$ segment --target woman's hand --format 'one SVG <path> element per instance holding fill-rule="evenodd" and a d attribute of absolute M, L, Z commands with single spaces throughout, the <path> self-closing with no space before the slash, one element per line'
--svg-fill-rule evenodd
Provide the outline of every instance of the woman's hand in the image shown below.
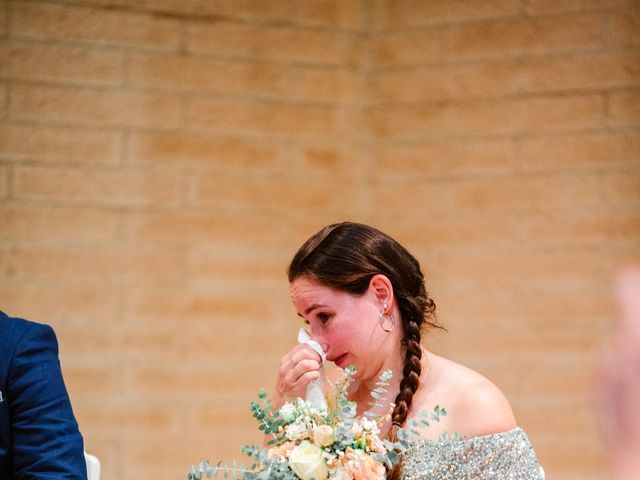
<path fill-rule="evenodd" d="M 306 344 L 298 344 L 281 358 L 280 365 L 277 376 L 274 395 L 272 397 L 272 403 L 275 408 L 279 408 L 287 401 L 296 397 L 305 398 L 307 387 L 310 382 L 319 378 L 321 365 L 321 359 L 318 353 Z"/>

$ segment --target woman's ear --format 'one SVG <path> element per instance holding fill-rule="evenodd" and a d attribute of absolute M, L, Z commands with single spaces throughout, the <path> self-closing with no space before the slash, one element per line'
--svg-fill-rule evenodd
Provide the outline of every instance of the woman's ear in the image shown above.
<path fill-rule="evenodd" d="M 382 274 L 376 274 L 371 278 L 369 286 L 369 292 L 374 295 L 377 301 L 386 313 L 391 307 L 394 297 L 393 287 L 388 277 Z"/>

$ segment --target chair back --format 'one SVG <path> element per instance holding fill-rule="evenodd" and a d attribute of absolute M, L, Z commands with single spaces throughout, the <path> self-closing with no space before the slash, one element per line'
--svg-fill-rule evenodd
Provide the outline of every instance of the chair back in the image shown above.
<path fill-rule="evenodd" d="M 86 461 L 87 472 L 87 476 L 88 480 L 99 480 L 100 474 L 100 463 L 97 457 L 86 452 L 84 452 L 85 461 Z"/>

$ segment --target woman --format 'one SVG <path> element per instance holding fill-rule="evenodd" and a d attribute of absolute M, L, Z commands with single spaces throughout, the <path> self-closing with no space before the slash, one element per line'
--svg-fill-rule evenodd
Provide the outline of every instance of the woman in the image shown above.
<path fill-rule="evenodd" d="M 423 441 L 417 442 L 405 457 L 404 464 L 390 472 L 389 478 L 424 479 L 543 478 L 534 453 L 523 431 L 517 427 L 510 405 L 498 388 L 480 374 L 429 352 L 421 344 L 421 331 L 426 325 L 435 327 L 435 304 L 426 292 L 423 275 L 416 259 L 403 247 L 387 235 L 369 226 L 353 223 L 341 223 L 325 227 L 309 239 L 294 256 L 288 274 L 293 305 L 310 329 L 311 337 L 322 346 L 329 360 L 342 368 L 352 364 L 357 371 L 350 392 L 350 399 L 357 402 L 359 415 L 368 408 L 372 392 L 381 373 L 389 368 L 394 374 L 382 404 L 394 405 L 391 416 L 382 433 L 394 439 L 398 428 L 421 411 L 430 412 L 437 404 L 447 409 L 448 415 L 420 432 Z M 299 344 L 282 357 L 273 398 L 276 407 L 292 397 L 304 397 L 309 382 L 318 378 L 321 364 L 318 354 L 308 346 Z M 443 432 L 460 434 L 464 440 L 439 439 Z"/>

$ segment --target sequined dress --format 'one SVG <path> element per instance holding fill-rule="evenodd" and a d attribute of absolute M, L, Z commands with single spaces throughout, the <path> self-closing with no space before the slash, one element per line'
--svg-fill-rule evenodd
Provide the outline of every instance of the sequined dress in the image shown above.
<path fill-rule="evenodd" d="M 415 442 L 405 454 L 403 480 L 544 480 L 544 474 L 526 434 L 519 426 L 506 432 L 459 440 L 452 439 L 438 440 L 427 440 Z"/>

